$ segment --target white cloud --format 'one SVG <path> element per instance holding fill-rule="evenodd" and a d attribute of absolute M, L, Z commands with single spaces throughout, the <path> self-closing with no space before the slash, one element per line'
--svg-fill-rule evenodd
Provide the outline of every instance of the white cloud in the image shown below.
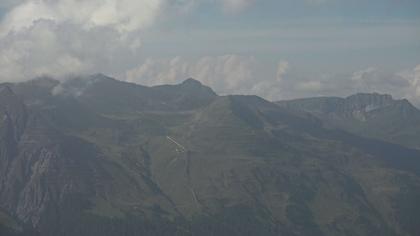
<path fill-rule="evenodd" d="M 85 29 L 100 26 L 106 26 L 111 27 L 121 32 L 130 32 L 143 29 L 151 25 L 159 14 L 164 4 L 163 0 L 92 0 L 88 1 L 72 0 L 29 0 L 17 6 L 7 14 L 1 26 L 0 35 L 4 35 L 14 31 L 20 31 L 30 27 L 35 24 L 38 20 L 51 20 L 57 23 L 69 23 L 76 24 Z"/>
<path fill-rule="evenodd" d="M 261 66 L 257 60 L 253 57 L 236 55 L 225 55 L 213 57 L 204 57 L 193 60 L 188 60 L 180 57 L 176 57 L 172 59 L 149 60 L 135 68 L 128 71 L 125 76 L 127 81 L 150 85 L 173 83 L 177 83 L 187 78 L 192 77 L 211 87 L 221 94 L 256 94 L 264 97 L 270 99 L 280 96 L 279 89 L 281 81 L 289 67 L 288 62 L 283 61 L 279 63 L 277 77 L 274 74 L 268 78 L 262 78 L 257 72 Z"/>
<path fill-rule="evenodd" d="M 169 21 L 175 17 L 179 17 L 189 12 L 199 4 L 206 2 L 202 0 L 73 0 L 25 0 L 27 1 L 3 2 L 3 7 L 8 7 L 8 11 L 0 23 L 0 77 L 0 81 L 17 81 L 29 79 L 42 74 L 48 74 L 52 76 L 62 76 L 68 73 L 93 73 L 100 72 L 112 75 L 120 74 L 137 61 L 145 57 L 140 54 L 143 43 L 143 36 L 151 26 L 161 21 Z M 233 11 L 240 10 L 250 5 L 252 1 L 246 0 L 229 0 L 217 3 Z"/>
<path fill-rule="evenodd" d="M 368 67 L 368 68 L 358 71 L 354 72 L 351 78 L 352 86 L 359 89 L 364 88 L 364 89 L 373 91 L 376 90 L 375 86 L 378 85 L 378 82 L 381 82 L 381 76 L 378 69 L 374 67 Z"/>
<path fill-rule="evenodd" d="M 413 78 L 411 83 L 414 88 L 416 97 L 418 97 L 420 100 L 420 63 L 419 66 L 418 64 L 414 70 L 414 73 Z"/>
<path fill-rule="evenodd" d="M 397 73 L 396 77 L 400 80 L 406 82 L 406 86 L 402 89 L 404 93 L 403 96 L 404 97 L 412 101 L 418 105 L 419 107 L 420 105 L 420 64 L 415 67 L 415 68 L 411 70 L 407 70 Z"/>
<path fill-rule="evenodd" d="M 182 0 L 176 1 L 160 0 L 27 0 L 18 2 L 14 5 L 6 4 L 12 6 L 0 23 L 0 81 L 17 81 L 26 80 L 44 74 L 55 76 L 63 76 L 69 73 L 75 74 L 82 73 L 93 73 L 100 72 L 114 75 L 127 69 L 124 65 L 132 63 L 140 57 L 139 50 L 143 44 L 142 36 L 149 27 L 166 16 L 165 12 L 171 12 L 171 14 L 183 14 L 194 6 L 194 0 Z"/>
<path fill-rule="evenodd" d="M 189 48 L 179 47 L 183 50 L 199 51 L 205 54 L 218 54 L 223 56 L 198 56 L 194 59 L 179 57 L 168 59 L 147 59 L 142 53 L 144 44 L 158 39 L 143 40 L 149 29 L 157 24 L 177 18 L 196 9 L 202 3 L 219 4 L 226 13 L 238 13 L 257 4 L 257 0 L 18 0 L 14 1 L 6 0 L 0 2 L 0 8 L 8 10 L 0 23 L 0 81 L 21 81 L 45 74 L 57 77 L 63 77 L 69 74 L 90 74 L 100 72 L 113 76 L 122 75 L 121 79 L 149 85 L 178 82 L 188 77 L 193 77 L 212 87 L 221 94 L 233 93 L 248 94 L 256 94 L 272 100 L 309 96 L 328 95 L 338 95 L 342 96 L 357 92 L 369 92 L 374 91 L 388 93 L 420 102 L 420 65 L 415 68 L 398 73 L 385 72 L 379 68 L 372 67 L 344 75 L 325 75 L 299 76 L 290 71 L 289 63 L 283 60 L 276 65 L 265 65 L 252 56 L 242 56 L 233 54 L 223 55 L 226 51 L 248 54 L 250 46 L 255 51 L 272 54 L 289 50 L 308 51 L 323 51 L 333 47 L 338 50 L 349 46 L 349 41 L 353 35 L 370 35 L 375 45 L 386 47 L 377 41 L 378 35 L 384 38 L 396 38 L 391 42 L 400 42 L 401 36 L 413 31 L 414 26 L 400 28 L 392 26 L 381 31 L 369 28 L 355 29 L 351 28 L 336 34 L 327 29 L 285 29 L 241 31 L 236 32 L 206 31 L 199 38 L 186 34 L 176 40 L 176 35 L 169 31 L 166 35 L 169 39 L 162 40 L 160 44 L 171 50 L 172 44 L 188 45 Z M 356 48 L 373 47 L 372 43 L 367 44 L 366 40 L 352 40 L 360 43 L 362 47 Z M 264 38 L 264 43 L 251 44 L 247 39 Z M 285 43 L 302 37 L 304 42 L 294 47 L 292 43 Z M 305 0 L 312 4 L 320 4 L 331 0 Z M 308 44 L 308 39 L 328 39 L 335 38 L 338 40 L 309 40 L 318 44 Z M 167 55 L 186 55 L 176 50 Z M 265 42 L 267 38 L 279 39 Z M 207 49 L 203 49 L 202 44 L 209 45 Z M 281 41 L 281 37 L 286 37 L 287 41 Z"/>
<path fill-rule="evenodd" d="M 289 68 L 289 63 L 286 61 L 282 61 L 278 63 L 277 70 L 277 79 L 278 81 L 282 81 L 283 79 L 283 77 L 286 73 Z"/>
<path fill-rule="evenodd" d="M 234 55 L 225 55 L 216 57 L 203 57 L 196 60 L 188 60 L 181 57 L 177 57 L 170 59 L 166 59 L 154 60 L 150 59 L 136 68 L 130 70 L 125 74 L 128 81 L 152 85 L 168 83 L 177 83 L 189 77 L 195 78 L 213 87 L 223 93 L 233 92 L 243 86 L 249 85 L 253 79 L 256 65 L 256 61 L 253 57 L 249 57 Z"/>
<path fill-rule="evenodd" d="M 354 72 L 352 76 L 348 86 L 352 88 L 357 92 L 375 92 L 386 93 L 394 95 L 397 97 L 408 97 L 413 98 L 411 90 L 414 86 L 413 84 L 415 79 L 414 71 L 410 70 L 410 76 L 405 75 L 404 76 L 405 72 L 390 72 L 385 70 L 385 69 L 373 67 L 369 67 L 359 71 Z M 341 89 L 338 86 L 337 89 Z"/>
<path fill-rule="evenodd" d="M 85 30 L 70 24 L 58 24 L 49 20 L 41 20 L 25 31 L 18 32 L 0 40 L 1 44 L 0 49 L 0 81 L 20 81 L 25 80 L 46 74 L 56 77 L 61 77 L 68 74 L 93 73 L 97 71 L 107 73 L 114 74 L 120 65 L 124 63 L 123 59 L 128 58 L 134 53 L 133 48 L 136 42 L 135 39 L 127 38 L 122 38 L 120 34 L 116 31 L 108 28 L 100 28 L 93 30 Z"/>
<path fill-rule="evenodd" d="M 290 70 L 290 64 L 286 61 L 280 61 L 272 74 L 261 74 L 266 67 L 254 57 L 235 55 L 225 55 L 213 57 L 205 57 L 193 59 L 187 59 L 180 57 L 169 59 L 150 59 L 125 73 L 125 80 L 137 83 L 151 85 L 173 83 L 178 83 L 187 78 L 192 77 L 213 88 L 220 94 L 255 94 L 270 100 L 275 100 L 314 96 L 347 96 L 355 93 L 366 92 L 375 92 L 391 94 L 397 98 L 407 98 L 420 105 L 420 64 L 414 69 L 398 73 L 388 72 L 382 68 L 370 67 L 345 75 L 329 74 L 323 76 L 303 77 L 299 76 Z"/>
<path fill-rule="evenodd" d="M 370 67 L 356 71 L 347 75 L 328 74 L 323 76 L 307 77 L 302 78 L 291 75 L 281 82 L 281 92 L 285 98 L 293 98 L 317 96 L 346 96 L 357 93 L 367 93 L 374 92 L 390 94 L 397 98 L 407 98 L 415 104 L 420 106 L 420 65 L 417 65 L 414 69 L 406 70 L 395 73 L 386 70 L 382 68 Z"/>
<path fill-rule="evenodd" d="M 373 75 L 378 71 L 378 69 L 374 67 L 368 67 L 368 68 L 358 71 L 354 72 L 352 78 L 353 81 L 356 82 L 362 82 Z"/>

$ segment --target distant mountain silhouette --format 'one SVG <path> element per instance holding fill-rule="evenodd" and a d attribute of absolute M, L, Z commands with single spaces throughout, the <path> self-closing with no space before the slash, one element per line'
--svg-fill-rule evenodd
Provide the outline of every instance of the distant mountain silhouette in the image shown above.
<path fill-rule="evenodd" d="M 384 95 L 374 93 L 370 94 L 357 94 L 344 98 L 330 97 L 310 98 L 276 102 L 281 106 L 293 110 L 307 112 L 322 120 L 326 126 L 341 129 L 349 132 L 367 137 L 377 138 L 383 140 L 400 144 L 415 148 L 420 148 L 420 111 L 407 100 L 395 100 L 389 95 Z"/>

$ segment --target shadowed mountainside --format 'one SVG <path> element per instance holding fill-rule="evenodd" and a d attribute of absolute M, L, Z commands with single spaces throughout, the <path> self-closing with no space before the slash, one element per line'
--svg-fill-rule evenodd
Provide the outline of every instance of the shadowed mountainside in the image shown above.
<path fill-rule="evenodd" d="M 317 117 L 324 122 L 324 124 L 330 128 L 336 128 L 362 136 L 380 139 L 414 148 L 420 148 L 420 111 L 407 100 L 395 100 L 389 95 L 385 95 L 374 93 L 370 94 L 358 94 L 350 96 L 346 98 L 328 97 L 310 98 L 276 102 L 280 106 L 297 111 L 307 112 Z"/>
<path fill-rule="evenodd" d="M 358 122 L 375 122 L 365 126 L 375 130 L 381 118 L 395 125 L 398 116 L 407 126 L 418 127 L 416 110 L 404 101 L 394 101 L 388 97 L 374 98 L 362 94 L 343 100 L 339 98 L 272 103 L 256 96 L 218 96 L 209 88 L 190 78 L 181 84 L 147 87 L 118 81 L 102 75 L 96 75 L 89 78 L 75 78 L 62 83 L 45 78 L 17 84 L 0 84 L 0 207 L 0 235 L 115 235 L 419 235 L 420 229 L 416 221 L 420 216 L 420 152 L 413 148 L 418 139 L 404 146 L 387 142 L 393 139 L 358 132 Z M 327 111 L 334 119 L 330 127 L 325 125 Z M 349 125 L 344 127 L 336 119 Z"/>

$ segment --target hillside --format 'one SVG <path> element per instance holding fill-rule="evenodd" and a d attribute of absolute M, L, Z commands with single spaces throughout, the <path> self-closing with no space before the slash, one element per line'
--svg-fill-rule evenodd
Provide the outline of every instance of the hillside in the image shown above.
<path fill-rule="evenodd" d="M 407 100 L 395 100 L 389 95 L 385 95 L 373 93 L 371 94 L 358 94 L 350 96 L 346 98 L 328 97 L 310 98 L 276 102 L 279 105 L 295 111 L 307 112 L 323 121 L 325 125 L 331 128 L 338 128 L 362 136 L 380 139 L 414 148 L 420 148 L 420 111 Z"/>
<path fill-rule="evenodd" d="M 47 235 L 298 235 L 419 235 L 420 229 L 416 219 L 420 218 L 420 151 L 411 149 L 418 139 L 404 146 L 380 136 L 361 133 L 331 123 L 334 129 L 326 126 L 324 113 L 331 110 L 341 123 L 360 121 L 352 110 L 366 109 L 362 121 L 373 121 L 367 126 L 380 130 L 374 125 L 380 118 L 393 124 L 398 116 L 407 127 L 419 127 L 416 110 L 405 101 L 395 102 L 388 99 L 354 98 L 356 105 L 348 105 L 340 99 L 284 103 L 276 104 L 255 96 L 218 96 L 211 89 L 197 81 L 190 79 L 180 84 L 151 87 L 129 84 L 101 75 L 96 75 L 89 78 L 76 78 L 63 82 L 45 78 L 22 83 L 0 85 L 0 171 L 0 207 L 4 212 L 0 222 L 7 230 L 5 235 L 24 234 L 28 229 L 32 234 Z"/>

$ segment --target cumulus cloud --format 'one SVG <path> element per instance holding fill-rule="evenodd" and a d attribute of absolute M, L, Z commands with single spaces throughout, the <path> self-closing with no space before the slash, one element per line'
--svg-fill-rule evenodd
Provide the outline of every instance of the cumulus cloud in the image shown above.
<path fill-rule="evenodd" d="M 60 77 L 70 73 L 76 74 L 101 72 L 116 76 L 124 71 L 136 61 L 144 59 L 141 53 L 143 35 L 154 25 L 163 20 L 170 21 L 170 17 L 178 17 L 189 12 L 200 4 L 206 2 L 221 4 L 226 11 L 237 12 L 251 5 L 252 0 L 217 0 L 213 1 L 201 0 L 79 0 L 17 0 L 15 1 L 3 1 L 1 6 L 8 9 L 0 23 L 0 81 L 17 81 L 26 80 L 41 75 L 46 74 L 56 77 Z"/>
<path fill-rule="evenodd" d="M 124 38 L 116 31 L 109 28 L 98 28 L 89 30 L 85 30 L 73 24 L 58 24 L 50 20 L 41 20 L 26 30 L 11 34 L 0 40 L 1 44 L 0 51 L 0 81 L 22 81 L 42 75 L 51 75 L 55 77 L 61 77 L 69 74 L 92 73 L 95 71 L 100 71 L 106 73 L 112 73 L 121 63 L 122 58 L 129 57 L 134 53 L 133 50 L 138 44 L 135 38 Z"/>
<path fill-rule="evenodd" d="M 348 82 L 350 87 L 355 91 L 360 92 L 372 92 L 372 91 L 392 94 L 398 97 L 408 97 L 413 98 L 410 90 L 413 86 L 414 76 L 403 76 L 404 72 L 390 72 L 382 68 L 373 67 L 370 67 L 354 72 Z"/>
<path fill-rule="evenodd" d="M 29 0 L 19 5 L 8 13 L 2 23 L 1 28 L 0 35 L 4 35 L 13 32 L 17 32 L 30 27 L 40 20 L 50 20 L 59 23 L 71 23 L 76 24 L 85 29 L 100 26 L 108 26 L 122 32 L 129 32 L 142 29 L 151 25 L 159 14 L 164 3 L 163 0 L 139 0 L 135 1 L 129 0 L 92 0 L 88 1 L 72 0 L 59 0 L 41 1 Z"/>
<path fill-rule="evenodd" d="M 284 61 L 278 63 L 277 78 L 275 74 L 267 78 L 263 78 L 257 73 L 261 65 L 254 57 L 237 55 L 225 55 L 221 56 L 207 57 L 190 60 L 180 57 L 169 59 L 148 60 L 139 66 L 128 71 L 125 76 L 127 81 L 150 85 L 173 83 L 177 83 L 189 77 L 192 77 L 213 88 L 220 94 L 256 94 L 271 99 L 279 95 L 281 82 L 286 73 L 289 66 L 288 62 Z"/>
<path fill-rule="evenodd" d="M 411 83 L 415 90 L 415 95 L 420 98 L 420 64 L 418 65 L 417 65 L 415 69 L 414 69 L 412 81 Z"/>
<path fill-rule="evenodd" d="M 283 80 L 283 76 L 287 73 L 287 71 L 289 68 L 290 67 L 288 62 L 286 61 L 282 61 L 278 63 L 277 70 L 277 75 L 276 73 L 277 79 L 278 81 L 282 81 Z"/>
<path fill-rule="evenodd" d="M 415 103 L 420 107 L 420 64 L 415 67 L 415 68 L 411 70 L 407 70 L 397 73 L 397 77 L 400 81 L 404 81 L 406 84 L 403 91 L 404 91 L 404 97 L 407 98 Z"/>
<path fill-rule="evenodd" d="M 228 93 L 238 89 L 253 80 L 255 76 L 256 60 L 252 57 L 248 57 L 236 55 L 224 55 L 213 57 L 203 57 L 196 60 L 188 60 L 181 57 L 177 57 L 170 59 L 156 59 L 158 60 L 148 59 L 144 63 L 133 69 L 129 70 L 126 74 L 126 79 L 131 82 L 135 82 L 150 85 L 170 83 L 177 83 L 189 77 L 195 78 L 208 85 L 213 87 L 222 93 Z"/>
<path fill-rule="evenodd" d="M 142 46 L 142 36 L 149 27 L 166 16 L 165 12 L 182 13 L 192 8 L 195 4 L 195 0 L 180 0 L 176 1 L 162 0 L 91 0 L 87 1 L 77 0 L 25 0 L 7 4 L 3 2 L 3 6 L 11 7 L 0 23 L 0 75 L 0 81 L 18 81 L 25 80 L 46 74 L 56 77 L 60 77 L 70 73 L 74 74 L 103 72 L 113 75 L 127 69 L 123 66 L 140 58 L 139 50 Z"/>
<path fill-rule="evenodd" d="M 369 68 L 358 73 L 355 73 L 358 80 L 363 82 L 362 83 L 354 86 L 359 86 L 360 90 L 364 88 L 364 91 L 379 91 L 379 92 L 391 94 L 399 98 L 406 98 L 408 99 L 420 107 L 420 65 L 417 65 L 415 68 L 401 71 L 396 73 L 388 73 L 376 68 Z"/>
<path fill-rule="evenodd" d="M 420 106 L 420 65 L 417 65 L 414 69 L 410 69 L 397 72 L 388 71 L 383 68 L 373 67 L 369 67 L 347 74 L 326 74 L 322 76 L 310 77 L 299 77 L 294 74 L 287 77 L 282 81 L 280 91 L 282 98 L 294 98 L 316 96 L 346 96 L 357 93 L 369 93 L 374 92 L 390 94 L 399 99 L 404 98 L 408 99 L 418 106 Z"/>
<path fill-rule="evenodd" d="M 357 92 L 369 92 L 374 91 L 393 94 L 398 97 L 405 97 L 420 103 L 420 65 L 415 68 L 395 73 L 385 72 L 380 68 L 370 67 L 345 75 L 326 74 L 322 75 L 300 76 L 294 73 L 287 61 L 282 61 L 275 65 L 266 65 L 254 57 L 231 54 L 223 55 L 229 48 L 219 51 L 220 56 L 197 56 L 193 59 L 182 57 L 175 57 L 167 59 L 149 59 L 141 54 L 147 46 L 143 40 L 151 28 L 163 22 L 168 22 L 190 12 L 203 3 L 219 4 L 226 13 L 238 13 L 256 4 L 257 0 L 13 0 L 0 1 L 0 8 L 7 11 L 0 23 L 0 82 L 9 81 L 21 81 L 44 75 L 56 77 L 65 77 L 71 74 L 91 74 L 99 72 L 137 83 L 150 85 L 179 82 L 188 77 L 193 77 L 212 87 L 221 94 L 256 94 L 271 100 L 322 95 L 338 95 L 343 96 Z M 303 0 L 314 5 L 333 0 Z M 234 40 L 243 38 L 236 35 Z M 167 40 L 166 43 L 178 43 Z M 238 40 L 238 44 L 245 43 Z"/>
<path fill-rule="evenodd" d="M 363 93 L 376 92 L 390 94 L 397 98 L 406 98 L 420 106 L 420 64 L 413 69 L 396 72 L 389 72 L 384 69 L 375 67 L 369 67 L 347 74 L 329 74 L 303 77 L 290 70 L 290 64 L 286 61 L 280 61 L 272 74 L 261 73 L 268 68 L 254 57 L 235 55 L 222 55 L 224 56 L 206 57 L 190 60 L 180 57 L 169 59 L 150 59 L 128 71 L 121 77 L 128 81 L 148 85 L 153 85 L 171 83 L 178 83 L 188 77 L 192 77 L 215 89 L 219 94 L 255 94 L 270 100 L 277 100 L 316 96 L 346 96 L 356 93 L 365 92 Z"/>

